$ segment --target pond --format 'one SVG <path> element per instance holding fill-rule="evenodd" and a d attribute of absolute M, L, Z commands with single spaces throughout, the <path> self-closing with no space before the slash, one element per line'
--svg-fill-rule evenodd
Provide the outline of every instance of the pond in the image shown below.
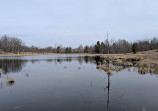
<path fill-rule="evenodd" d="M 147 74 L 143 75 L 138 73 L 136 67 L 126 68 L 119 72 L 113 71 L 110 75 L 103 70 L 95 68 L 97 66 L 94 62 L 95 57 L 90 57 L 82 55 L 39 55 L 37 56 L 11 57 L 0 57 L 0 67 L 2 70 L 0 77 L 0 111 L 157 111 L 158 107 L 158 75 L 154 74 Z M 7 77 L 12 77 L 15 81 L 11 83 L 7 83 Z"/>

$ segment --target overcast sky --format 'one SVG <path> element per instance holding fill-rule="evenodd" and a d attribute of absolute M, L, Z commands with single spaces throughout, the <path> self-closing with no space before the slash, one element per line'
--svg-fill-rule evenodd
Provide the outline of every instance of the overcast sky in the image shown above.
<path fill-rule="evenodd" d="M 148 38 L 157 37 L 158 35 L 158 0 L 0 0 L 0 34 L 1 36 L 5 34 L 12 36 L 18 37 L 25 41 L 26 45 L 35 45 L 43 47 L 48 46 L 54 46 L 55 44 L 65 46 L 69 46 L 76 47 L 80 44 L 89 44 L 95 44 L 97 40 L 104 41 L 107 30 L 110 34 L 110 38 L 120 39 L 125 39 L 131 41 Z"/>

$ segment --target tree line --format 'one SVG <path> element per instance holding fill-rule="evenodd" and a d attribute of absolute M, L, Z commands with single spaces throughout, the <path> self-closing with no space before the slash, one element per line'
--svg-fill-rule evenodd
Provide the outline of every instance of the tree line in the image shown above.
<path fill-rule="evenodd" d="M 94 47 L 94 52 L 96 53 L 107 54 L 109 50 L 109 53 L 113 54 L 124 53 L 129 53 L 131 52 L 136 53 L 138 51 L 146 51 L 151 50 L 158 49 L 158 38 L 154 37 L 155 38 L 149 39 L 139 40 L 134 42 L 130 42 L 126 40 L 122 39 L 120 39 L 116 41 L 113 39 L 110 40 L 106 39 L 105 42 L 101 42 L 100 44 L 99 40 Z"/>
<path fill-rule="evenodd" d="M 130 42 L 126 40 L 122 39 L 117 40 L 111 39 L 106 38 L 105 41 L 99 42 L 101 41 L 97 41 L 95 45 L 93 45 L 87 46 L 89 45 L 84 46 L 80 45 L 76 48 L 68 47 L 62 47 L 61 45 L 57 46 L 54 47 L 50 46 L 43 48 L 42 48 L 35 46 L 26 46 L 24 42 L 20 39 L 15 37 L 10 37 L 6 35 L 0 37 L 0 53 L 24 53 L 28 52 L 37 53 L 93 53 L 102 54 L 106 54 L 111 53 L 109 54 L 127 53 L 131 52 L 135 53 L 138 51 L 146 51 L 156 49 L 158 49 L 158 38 L 154 37 L 155 38 L 149 39 L 139 40 L 134 42 Z"/>

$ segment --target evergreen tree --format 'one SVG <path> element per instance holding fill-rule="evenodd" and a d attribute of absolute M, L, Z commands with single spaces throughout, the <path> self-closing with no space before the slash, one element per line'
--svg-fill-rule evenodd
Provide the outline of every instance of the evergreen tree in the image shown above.
<path fill-rule="evenodd" d="M 70 46 L 68 49 L 69 54 L 70 53 L 72 53 L 72 48 Z"/>
<path fill-rule="evenodd" d="M 103 53 L 101 54 L 105 53 L 105 45 L 102 41 L 100 48 L 100 53 Z"/>
<path fill-rule="evenodd" d="M 99 41 L 97 41 L 97 43 L 94 48 L 95 48 L 95 53 L 100 53 L 100 48 L 101 46 Z"/>
<path fill-rule="evenodd" d="M 69 53 L 69 48 L 67 47 L 66 46 L 65 53 Z"/>
<path fill-rule="evenodd" d="M 86 45 L 84 49 L 84 53 L 88 53 L 89 51 L 89 47 Z"/>
<path fill-rule="evenodd" d="M 136 53 L 138 51 L 138 47 L 137 43 L 133 43 L 132 48 L 133 53 Z"/>
<path fill-rule="evenodd" d="M 72 48 L 70 47 L 66 47 L 65 52 L 66 53 L 72 53 Z"/>
<path fill-rule="evenodd" d="M 58 46 L 56 52 L 59 53 L 60 53 L 60 46 Z"/>

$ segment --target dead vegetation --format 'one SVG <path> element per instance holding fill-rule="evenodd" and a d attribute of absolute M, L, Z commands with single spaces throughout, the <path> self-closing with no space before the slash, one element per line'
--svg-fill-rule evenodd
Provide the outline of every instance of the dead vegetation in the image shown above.
<path fill-rule="evenodd" d="M 153 73 L 158 74 L 158 68 L 157 68 L 153 70 Z"/>
<path fill-rule="evenodd" d="M 158 54 L 157 50 L 152 50 L 150 51 L 140 52 L 136 54 L 129 53 L 127 54 L 110 54 L 109 58 L 110 60 L 110 62 L 109 63 L 113 65 L 109 67 L 107 67 L 107 62 L 105 60 L 102 62 L 97 62 L 95 61 L 96 64 L 98 64 L 97 67 L 99 69 L 105 70 L 107 73 L 110 69 L 110 71 L 116 71 L 118 72 L 124 69 L 125 68 L 137 67 L 138 68 L 138 72 L 141 74 L 148 74 L 146 73 L 158 74 Z M 101 55 L 99 56 L 105 59 L 107 58 L 107 55 Z"/>
<path fill-rule="evenodd" d="M 10 85 L 11 84 L 15 82 L 14 78 L 10 77 L 12 76 L 7 76 L 7 81 Z"/>
<path fill-rule="evenodd" d="M 21 53 L 17 54 L 13 53 L 0 53 L 0 57 L 4 57 L 17 56 L 31 56 L 40 55 L 40 53 Z"/>
<path fill-rule="evenodd" d="M 148 72 L 148 68 L 144 67 L 140 68 L 139 67 L 138 72 L 141 74 L 147 74 Z"/>

